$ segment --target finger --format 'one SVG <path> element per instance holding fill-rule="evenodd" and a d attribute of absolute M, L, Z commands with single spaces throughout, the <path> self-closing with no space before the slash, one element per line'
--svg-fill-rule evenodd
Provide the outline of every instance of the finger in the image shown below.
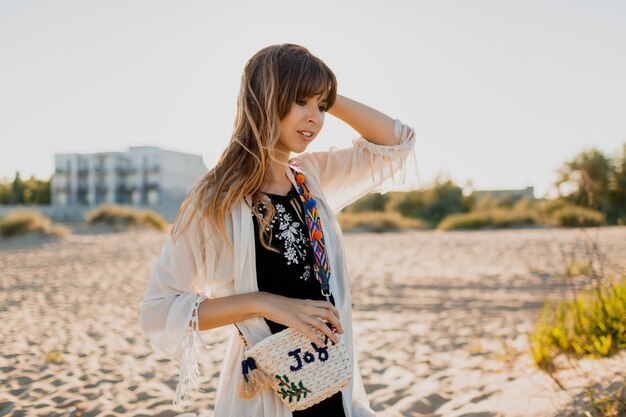
<path fill-rule="evenodd" d="M 317 309 L 317 311 L 313 314 L 329 323 L 329 324 L 341 334 L 344 334 L 343 328 L 338 318 L 333 314 L 329 311 L 324 309 Z"/>
<path fill-rule="evenodd" d="M 311 301 L 310 305 L 316 307 L 325 308 L 331 310 L 335 310 L 336 312 L 336 309 L 333 305 L 333 304 L 328 301 L 324 300 L 309 300 Z"/>
<path fill-rule="evenodd" d="M 312 307 L 325 309 L 331 312 L 338 318 L 339 318 L 339 312 L 336 307 L 332 305 L 333 304 L 327 301 L 314 301 L 311 305 Z"/>
<path fill-rule="evenodd" d="M 327 302 L 328 305 L 331 312 L 338 318 L 339 318 L 339 312 L 337 308 L 329 302 Z"/>
<path fill-rule="evenodd" d="M 326 323 L 326 321 L 320 318 L 314 318 L 312 321 L 312 326 L 318 330 L 326 336 L 335 344 L 339 342 L 339 338 L 333 331 Z M 322 340 L 322 346 L 326 344 L 326 342 Z"/>
<path fill-rule="evenodd" d="M 314 326 L 308 323 L 303 326 L 302 326 L 301 330 L 311 341 L 319 346 L 323 346 L 324 345 L 324 341 L 322 339 L 316 331 L 314 331 Z"/>
<path fill-rule="evenodd" d="M 314 341 L 318 346 L 322 346 L 326 345 L 326 337 L 330 338 L 333 336 L 332 332 L 324 322 L 320 318 L 310 316 L 306 321 L 314 333 L 315 333 L 316 337 Z"/>

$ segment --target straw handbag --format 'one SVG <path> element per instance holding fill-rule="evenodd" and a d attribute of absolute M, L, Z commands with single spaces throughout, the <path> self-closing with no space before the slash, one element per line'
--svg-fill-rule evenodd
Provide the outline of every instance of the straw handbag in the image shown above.
<path fill-rule="evenodd" d="M 297 329 L 288 328 L 262 340 L 250 348 L 241 331 L 239 333 L 246 347 L 245 358 L 242 362 L 242 380 L 239 391 L 239 397 L 246 399 L 251 398 L 259 391 L 271 386 L 285 405 L 292 411 L 306 409 L 330 397 L 347 386 L 352 378 L 353 366 L 342 341 L 336 344 L 331 343 L 327 336 L 314 329 L 318 336 L 325 341 L 323 346 L 319 346 Z M 305 177 L 293 160 L 290 165 L 295 175 L 298 192 L 304 208 L 310 239 L 315 257 L 314 272 L 321 285 L 321 291 L 328 301 L 331 295 L 329 286 L 330 270 L 326 254 L 324 237 L 316 203 L 305 184 Z"/>
<path fill-rule="evenodd" d="M 243 382 L 240 386 L 239 397 L 246 399 L 252 398 L 257 392 L 270 386 L 289 409 L 293 411 L 305 409 L 330 397 L 347 386 L 352 376 L 352 364 L 348 356 L 343 342 L 332 344 L 325 335 L 325 346 L 318 346 L 301 332 L 292 328 L 288 328 L 264 339 L 246 351 L 246 358 L 242 363 Z"/>

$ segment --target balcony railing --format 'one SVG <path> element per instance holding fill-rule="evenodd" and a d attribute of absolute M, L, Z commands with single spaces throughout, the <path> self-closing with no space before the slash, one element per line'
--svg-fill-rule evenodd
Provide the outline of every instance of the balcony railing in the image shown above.
<path fill-rule="evenodd" d="M 64 193 L 69 194 L 71 190 L 72 189 L 68 186 L 66 185 L 64 186 L 56 186 L 54 189 L 56 193 Z"/>
<path fill-rule="evenodd" d="M 116 190 L 117 192 L 128 193 L 138 190 L 138 186 L 134 184 L 127 184 L 121 183 L 117 185 Z"/>
<path fill-rule="evenodd" d="M 156 165 L 151 165 L 153 166 L 148 166 L 144 167 L 143 171 L 144 175 L 146 175 L 154 173 L 159 173 L 160 171 L 160 166 Z"/>
<path fill-rule="evenodd" d="M 138 171 L 137 170 L 135 167 L 123 166 L 120 166 L 116 167 L 116 173 L 119 175 L 125 175 L 134 174 Z"/>

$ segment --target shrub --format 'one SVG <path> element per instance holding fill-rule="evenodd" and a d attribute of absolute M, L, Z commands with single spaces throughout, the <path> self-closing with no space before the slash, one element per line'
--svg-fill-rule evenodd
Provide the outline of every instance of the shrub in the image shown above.
<path fill-rule="evenodd" d="M 62 236 L 67 233 L 67 229 L 61 226 L 53 224 L 49 218 L 33 210 L 18 209 L 9 213 L 0 219 L 0 236 L 5 237 L 11 237 L 29 233 L 38 233 L 43 235 Z"/>
<path fill-rule="evenodd" d="M 555 199 L 542 201 L 539 205 L 539 208 L 548 215 L 552 215 L 554 212 L 572 205 L 564 199 L 560 198 Z"/>
<path fill-rule="evenodd" d="M 462 230 L 479 229 L 487 227 L 500 228 L 528 225 L 532 225 L 538 223 L 535 211 L 510 210 L 498 208 L 494 208 L 489 210 L 466 213 L 454 214 L 448 216 L 444 218 L 437 228 L 444 231 L 451 230 Z"/>
<path fill-rule="evenodd" d="M 545 304 L 536 327 L 530 336 L 531 346 L 531 352 L 535 363 L 542 369 L 548 370 L 552 368 L 555 357 L 561 353 L 576 357 L 588 356 L 593 357 L 604 357 L 609 356 L 626 347 L 626 279 L 622 282 L 604 287 L 597 287 L 590 291 L 581 292 L 572 300 L 563 300 L 556 304 L 549 301 Z"/>
<path fill-rule="evenodd" d="M 441 230 L 477 229 L 489 226 L 491 221 L 489 212 L 484 212 L 474 212 L 459 214 L 454 214 L 446 216 L 439 224 L 437 228 Z"/>
<path fill-rule="evenodd" d="M 603 225 L 605 222 L 605 218 L 604 214 L 596 210 L 588 208 L 575 206 L 564 206 L 561 208 L 554 211 L 551 216 L 551 220 L 554 225 L 564 227 L 595 227 Z"/>
<path fill-rule="evenodd" d="M 370 212 L 375 211 L 380 212 L 385 211 L 385 207 L 388 202 L 390 198 L 389 193 L 385 194 L 375 193 L 370 193 L 357 200 L 346 208 L 346 212 L 360 213 L 361 212 Z"/>
<path fill-rule="evenodd" d="M 118 229 L 123 228 L 128 228 L 145 226 L 151 228 L 162 231 L 166 231 L 168 227 L 167 221 L 157 213 L 151 210 L 139 209 L 127 206 L 123 206 L 111 204 L 104 204 L 86 213 L 85 218 L 88 224 L 102 224 L 114 227 Z"/>
<path fill-rule="evenodd" d="M 343 231 L 385 232 L 406 229 L 426 229 L 428 224 L 418 219 L 406 218 L 395 212 L 364 212 L 362 213 L 342 213 L 338 219 Z"/>
<path fill-rule="evenodd" d="M 403 192 L 390 193 L 389 200 L 385 206 L 386 211 L 398 212 L 405 217 L 421 219 L 434 226 L 440 222 L 444 217 L 451 214 L 467 212 L 471 200 L 463 196 L 462 188 L 455 184 L 449 180 L 438 179 L 432 187 L 426 189 Z"/>

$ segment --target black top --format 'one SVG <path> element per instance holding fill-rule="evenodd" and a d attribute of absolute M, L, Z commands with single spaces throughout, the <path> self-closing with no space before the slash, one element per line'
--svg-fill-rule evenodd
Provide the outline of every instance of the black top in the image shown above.
<path fill-rule="evenodd" d="M 296 189 L 292 186 L 291 190 L 284 196 L 265 192 L 275 206 L 276 211 L 270 225 L 272 233 L 271 247 L 277 249 L 279 253 L 270 251 L 261 245 L 259 234 L 259 223 L 253 213 L 257 279 L 259 290 L 294 298 L 304 299 L 325 300 L 321 292 L 321 286 L 313 271 L 314 257 L 301 201 Z M 294 416 L 302 417 L 317 416 L 345 417 L 342 402 L 341 391 L 331 397 L 307 409 L 293 412 Z M 273 334 L 285 329 L 287 326 L 265 319 Z M 264 203 L 253 206 L 253 210 L 258 210 L 264 217 L 266 209 Z M 334 306 L 334 300 L 331 295 L 330 301 Z"/>

